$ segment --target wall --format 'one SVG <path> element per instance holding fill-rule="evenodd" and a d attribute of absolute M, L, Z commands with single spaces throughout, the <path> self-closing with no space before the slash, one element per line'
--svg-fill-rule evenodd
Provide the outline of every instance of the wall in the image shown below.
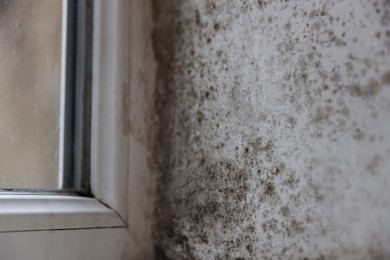
<path fill-rule="evenodd" d="M 158 70 L 156 110 L 159 116 L 160 130 L 155 157 L 158 162 L 156 204 L 154 234 L 158 255 L 176 259 L 386 259 L 390 257 L 390 134 L 390 0 L 367 1 L 363 0 L 272 1 L 264 0 L 243 1 L 201 0 L 154 0 L 154 48 L 159 65 Z"/>
<path fill-rule="evenodd" d="M 128 99 L 122 101 L 123 108 L 128 112 L 128 117 L 123 126 L 123 132 L 129 135 L 129 167 L 128 190 L 128 229 L 127 246 L 122 254 L 122 259 L 153 259 L 153 246 L 151 226 L 153 215 L 153 202 L 154 182 L 152 156 L 153 147 L 156 128 L 154 109 L 154 94 L 155 86 L 156 64 L 154 57 L 151 38 L 153 27 L 152 8 L 151 1 L 135 0 L 131 0 L 130 5 L 130 46 L 129 60 L 130 64 L 129 80 L 130 80 L 129 89 L 124 86 L 123 90 Z"/>

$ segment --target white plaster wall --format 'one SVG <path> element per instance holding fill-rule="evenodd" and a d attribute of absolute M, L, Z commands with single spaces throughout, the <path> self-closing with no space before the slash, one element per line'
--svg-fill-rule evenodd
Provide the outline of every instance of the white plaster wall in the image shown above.
<path fill-rule="evenodd" d="M 156 155 L 159 162 L 157 188 L 155 241 L 161 255 L 175 259 L 390 259 L 390 4 L 389 0 L 319 0 L 313 1 L 297 0 L 283 1 L 161 0 L 154 3 L 155 32 L 154 37 L 155 51 L 158 62 L 157 111 L 160 122 L 159 143 Z"/>

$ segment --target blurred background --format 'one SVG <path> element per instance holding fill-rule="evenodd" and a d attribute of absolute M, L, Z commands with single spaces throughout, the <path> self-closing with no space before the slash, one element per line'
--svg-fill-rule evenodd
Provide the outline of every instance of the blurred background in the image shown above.
<path fill-rule="evenodd" d="M 62 0 L 0 0 L 0 174 L 0 188 L 57 188 L 58 168 L 59 129 L 60 94 L 61 50 Z"/>

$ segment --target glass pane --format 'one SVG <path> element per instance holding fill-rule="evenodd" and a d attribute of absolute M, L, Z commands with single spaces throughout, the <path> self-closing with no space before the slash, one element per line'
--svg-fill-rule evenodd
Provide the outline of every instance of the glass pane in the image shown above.
<path fill-rule="evenodd" d="M 58 181 L 59 120 L 60 107 L 61 47 L 62 0 L 0 0 L 0 188 L 56 189 Z"/>

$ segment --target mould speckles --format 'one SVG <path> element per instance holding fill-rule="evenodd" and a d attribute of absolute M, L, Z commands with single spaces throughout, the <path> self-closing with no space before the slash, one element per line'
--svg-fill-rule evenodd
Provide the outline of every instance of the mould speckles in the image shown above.
<path fill-rule="evenodd" d="M 347 75 L 351 75 L 354 71 L 354 67 L 352 62 L 350 61 L 349 61 L 345 63 L 347 73 L 349 74 Z"/>
<path fill-rule="evenodd" d="M 358 141 L 362 141 L 364 140 L 366 135 L 365 134 L 360 128 L 356 128 L 358 129 L 355 129 L 353 136 L 354 139 Z"/>
<path fill-rule="evenodd" d="M 380 90 L 381 90 L 382 86 L 380 82 L 374 79 L 371 79 L 367 85 L 360 85 L 356 84 L 349 86 L 349 89 L 351 93 L 351 95 L 360 97 L 365 98 L 373 97 L 373 96 L 377 95 Z"/>
<path fill-rule="evenodd" d="M 333 107 L 332 107 L 328 105 L 326 106 L 321 106 L 317 107 L 314 114 L 312 118 L 312 120 L 315 124 L 322 123 L 327 120 L 328 120 L 331 115 L 332 115 L 333 111 Z"/>
<path fill-rule="evenodd" d="M 204 121 L 204 116 L 203 112 L 199 111 L 198 110 L 196 117 L 199 124 L 202 124 L 203 119 Z"/>
<path fill-rule="evenodd" d="M 253 160 L 262 160 L 264 159 L 271 160 L 274 154 L 274 145 L 272 140 L 268 140 L 264 138 L 258 137 L 248 143 L 249 147 L 245 147 L 244 150 L 244 156 L 251 156 Z"/>
<path fill-rule="evenodd" d="M 194 258 L 239 259 L 275 258 L 292 259 L 310 255 L 310 250 L 323 240 L 331 241 L 338 224 L 330 220 L 325 213 L 338 197 L 345 194 L 341 188 L 348 184 L 352 196 L 360 173 L 371 178 L 381 178 L 385 160 L 372 157 L 377 154 L 385 158 L 390 149 L 366 157 L 361 153 L 361 168 L 357 170 L 355 156 L 366 143 L 374 151 L 378 143 L 387 141 L 386 135 L 376 124 L 385 124 L 383 108 L 386 104 L 390 81 L 389 61 L 390 47 L 390 30 L 379 25 L 385 13 L 381 0 L 374 9 L 371 4 L 357 12 L 364 1 L 354 1 L 350 9 L 336 0 L 304 1 L 300 5 L 293 1 L 244 0 L 230 1 L 211 0 L 199 1 L 158 0 L 154 1 L 161 13 L 156 15 L 154 39 L 156 57 L 159 63 L 157 110 L 161 127 L 158 148 L 159 160 L 155 235 L 158 246 L 165 249 L 172 259 Z M 346 231 L 356 234 L 347 221 L 336 217 Z M 327 163 L 341 167 L 336 171 L 327 169 Z M 347 152 L 350 146 L 357 147 L 352 153 Z M 305 163 L 312 160 L 316 163 Z"/>
<path fill-rule="evenodd" d="M 290 225 L 283 224 L 284 228 L 286 228 L 286 232 L 288 236 L 299 233 L 303 233 L 304 231 L 304 227 L 302 222 L 295 219 L 294 219 L 288 224 Z"/>
<path fill-rule="evenodd" d="M 287 221 L 283 221 L 281 222 L 276 219 L 273 218 L 263 222 L 261 226 L 263 232 L 269 234 L 276 234 L 274 235 L 282 234 L 288 237 L 291 237 L 299 234 L 304 232 L 304 226 L 303 222 L 296 220 L 298 219 L 294 219 Z M 268 236 L 268 240 L 272 240 L 272 236 Z"/>
<path fill-rule="evenodd" d="M 290 129 L 294 129 L 297 124 L 297 119 L 294 117 L 288 117 L 287 120 L 287 125 Z"/>
<path fill-rule="evenodd" d="M 388 9 L 386 10 L 385 10 L 381 18 L 381 24 L 384 26 L 389 26 L 390 24 L 390 10 Z"/>
<path fill-rule="evenodd" d="M 310 188 L 312 193 L 314 194 L 314 198 L 317 202 L 321 202 L 325 199 L 325 195 L 324 194 L 321 190 L 321 186 L 317 184 L 315 184 L 311 178 L 312 177 L 309 177 L 308 184 Z"/>
<path fill-rule="evenodd" d="M 290 208 L 287 206 L 283 206 L 280 210 L 281 215 L 285 217 L 288 217 L 290 214 Z"/>
<path fill-rule="evenodd" d="M 386 85 L 390 85 L 390 71 L 388 71 L 382 75 L 382 84 Z"/>
<path fill-rule="evenodd" d="M 290 189 L 294 189 L 296 188 L 298 183 L 299 183 L 299 178 L 298 180 L 294 174 L 290 174 L 286 176 L 281 183 L 285 186 L 289 188 Z"/>
<path fill-rule="evenodd" d="M 201 20 L 199 10 L 196 10 L 195 13 L 195 18 L 196 16 L 195 21 L 197 26 L 200 26 L 201 24 Z"/>
<path fill-rule="evenodd" d="M 291 22 L 289 22 L 285 24 L 284 27 L 285 30 L 290 31 L 292 29 L 292 25 Z"/>
<path fill-rule="evenodd" d="M 275 187 L 273 183 L 269 182 L 267 182 L 264 189 L 264 195 L 270 197 L 275 196 L 276 192 L 275 194 Z"/>
<path fill-rule="evenodd" d="M 263 0 L 257 0 L 257 5 L 261 10 L 265 10 L 263 9 L 267 6 L 267 2 Z"/>
<path fill-rule="evenodd" d="M 366 170 L 372 174 L 375 175 L 377 172 L 377 168 L 383 161 L 383 157 L 381 155 L 377 155 L 373 157 L 366 166 Z"/>
<path fill-rule="evenodd" d="M 347 43 L 341 39 L 340 38 L 336 38 L 335 41 L 335 45 L 339 47 L 342 47 L 347 45 Z"/>
<path fill-rule="evenodd" d="M 220 28 L 220 24 L 219 23 L 215 23 L 213 27 L 214 29 L 214 30 L 218 31 Z"/>
<path fill-rule="evenodd" d="M 272 219 L 262 224 L 262 226 L 263 232 L 268 233 L 272 233 L 269 231 L 275 232 L 279 231 L 277 229 L 278 220 L 274 219 Z"/>
<path fill-rule="evenodd" d="M 285 169 L 285 164 L 282 162 L 276 165 L 272 168 L 272 174 L 277 175 L 284 171 Z"/>

